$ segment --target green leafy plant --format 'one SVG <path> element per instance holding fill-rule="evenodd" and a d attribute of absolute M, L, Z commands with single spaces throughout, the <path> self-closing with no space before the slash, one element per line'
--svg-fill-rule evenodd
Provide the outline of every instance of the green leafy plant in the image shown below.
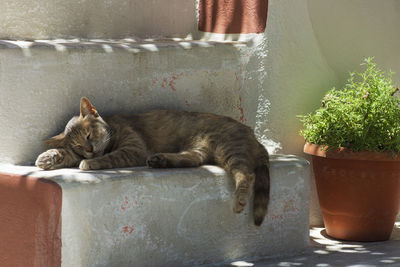
<path fill-rule="evenodd" d="M 342 90 L 338 90 L 333 88 L 326 94 L 322 101 L 322 106 L 313 113 L 305 115 L 300 117 L 305 128 L 299 132 L 307 142 L 323 146 L 327 146 L 330 149 L 343 147 L 348 148 L 354 151 L 371 151 L 397 153 L 400 152 L 400 99 L 394 95 L 399 89 L 394 89 L 392 83 L 392 72 L 386 73 L 378 69 L 372 58 L 367 58 L 362 65 L 366 67 L 364 73 L 351 73 L 347 83 Z"/>

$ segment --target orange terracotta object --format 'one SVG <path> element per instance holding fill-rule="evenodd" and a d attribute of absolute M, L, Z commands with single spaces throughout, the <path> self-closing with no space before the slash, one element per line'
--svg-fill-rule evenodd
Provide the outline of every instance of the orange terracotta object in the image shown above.
<path fill-rule="evenodd" d="M 61 266 L 61 213 L 62 191 L 59 185 L 51 181 L 25 176 L 21 176 L 5 174 L 0 173 L 0 266 Z"/>
<path fill-rule="evenodd" d="M 199 7 L 199 22 L 198 27 L 200 31 L 216 33 L 222 33 L 227 34 L 231 33 L 235 34 L 246 33 L 260 33 L 264 32 L 266 26 L 268 5 L 268 0 L 200 0 Z"/>
<path fill-rule="evenodd" d="M 389 239 L 399 210 L 400 188 L 400 159 L 396 157 L 392 159 L 391 155 L 372 152 L 352 152 L 344 149 L 324 151 L 318 145 L 306 144 L 304 148 L 305 153 L 312 155 L 313 167 L 316 181 L 318 196 L 326 229 L 328 235 L 337 239 L 357 241 L 381 241 Z"/>

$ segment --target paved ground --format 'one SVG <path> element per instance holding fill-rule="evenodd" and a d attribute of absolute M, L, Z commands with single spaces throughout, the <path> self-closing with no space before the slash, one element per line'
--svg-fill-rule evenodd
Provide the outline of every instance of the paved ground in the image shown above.
<path fill-rule="evenodd" d="M 310 231 L 310 243 L 311 247 L 308 251 L 301 255 L 289 257 L 271 259 L 254 262 L 236 262 L 231 264 L 231 266 L 252 266 L 259 267 L 282 266 L 338 267 L 346 266 L 351 267 L 361 267 L 400 266 L 400 222 L 397 222 L 394 229 L 390 240 L 383 242 L 349 242 L 333 240 L 326 236 L 324 228 L 312 228 Z"/>

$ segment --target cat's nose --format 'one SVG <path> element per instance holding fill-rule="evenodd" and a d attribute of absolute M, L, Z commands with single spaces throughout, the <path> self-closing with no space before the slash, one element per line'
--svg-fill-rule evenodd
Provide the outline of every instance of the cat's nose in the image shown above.
<path fill-rule="evenodd" d="M 86 153 L 87 152 L 91 152 L 89 153 L 93 152 L 93 147 L 94 146 L 90 145 L 86 147 L 85 148 Z"/>

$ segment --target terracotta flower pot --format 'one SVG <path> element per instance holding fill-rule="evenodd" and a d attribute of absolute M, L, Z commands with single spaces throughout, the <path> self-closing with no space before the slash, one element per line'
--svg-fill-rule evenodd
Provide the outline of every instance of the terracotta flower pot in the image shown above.
<path fill-rule="evenodd" d="M 362 241 L 381 241 L 389 239 L 399 210 L 400 188 L 400 156 L 392 158 L 389 154 L 370 152 L 354 152 L 344 149 L 323 151 L 320 146 L 307 143 L 304 147 L 304 152 L 311 155 L 316 182 L 319 201 L 327 234 L 332 237 L 343 240 Z"/>

